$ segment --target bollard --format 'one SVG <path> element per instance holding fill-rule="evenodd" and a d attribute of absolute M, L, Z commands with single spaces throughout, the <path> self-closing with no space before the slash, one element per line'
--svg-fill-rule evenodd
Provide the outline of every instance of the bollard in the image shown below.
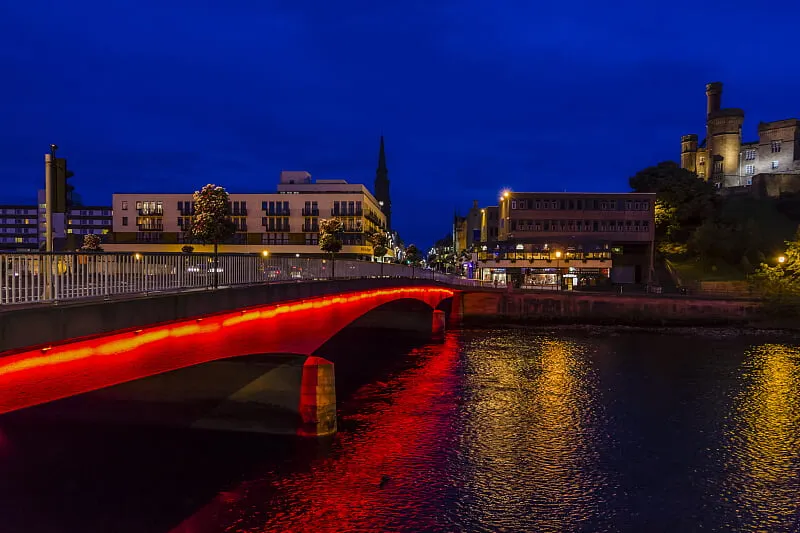
<path fill-rule="evenodd" d="M 299 410 L 301 422 L 297 435 L 311 437 L 320 437 L 336 434 L 337 426 L 336 401 L 334 364 L 326 359 L 310 355 L 304 364 L 302 373 Z"/>

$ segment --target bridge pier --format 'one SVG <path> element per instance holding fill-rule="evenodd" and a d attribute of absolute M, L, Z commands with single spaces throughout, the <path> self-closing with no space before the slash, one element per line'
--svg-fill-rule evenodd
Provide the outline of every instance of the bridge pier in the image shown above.
<path fill-rule="evenodd" d="M 321 437 L 335 434 L 337 430 L 337 419 L 334 363 L 320 357 L 310 356 L 303 365 L 300 394 L 299 409 L 301 424 L 298 430 L 298 436 Z"/>
<path fill-rule="evenodd" d="M 432 339 L 436 341 L 440 341 L 444 339 L 444 336 L 446 328 L 446 315 L 444 311 L 440 310 L 434 310 L 432 318 Z"/>

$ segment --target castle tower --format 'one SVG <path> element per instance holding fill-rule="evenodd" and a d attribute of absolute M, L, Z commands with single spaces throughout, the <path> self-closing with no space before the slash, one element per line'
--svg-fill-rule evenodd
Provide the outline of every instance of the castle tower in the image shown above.
<path fill-rule="evenodd" d="M 680 164 L 681 168 L 697 173 L 697 162 L 698 140 L 698 136 L 695 134 L 689 134 L 681 137 L 681 155 Z"/>
<path fill-rule="evenodd" d="M 384 137 L 381 135 L 380 140 L 379 158 L 374 185 L 375 198 L 376 197 L 386 218 L 387 231 L 391 231 L 391 211 L 390 188 L 390 183 L 388 177 L 388 170 L 386 165 L 386 161 L 384 143 Z"/>
<path fill-rule="evenodd" d="M 722 82 L 713 82 L 706 85 L 707 107 L 707 131 L 708 175 L 719 182 L 724 181 L 725 176 L 738 176 L 740 169 L 741 132 L 744 119 L 744 111 L 736 108 L 721 108 Z"/>
<path fill-rule="evenodd" d="M 709 116 L 713 113 L 719 111 L 721 108 L 721 104 L 722 90 L 723 86 L 722 82 L 711 82 L 706 85 L 707 107 L 707 116 Z"/>

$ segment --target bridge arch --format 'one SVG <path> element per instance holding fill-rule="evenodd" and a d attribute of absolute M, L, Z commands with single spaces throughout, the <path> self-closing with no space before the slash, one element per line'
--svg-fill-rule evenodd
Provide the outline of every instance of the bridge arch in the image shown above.
<path fill-rule="evenodd" d="M 12 354 L 0 355 L 0 414 L 211 361 L 256 353 L 287 353 L 312 354 L 335 334 L 368 312 L 390 302 L 405 299 L 419 300 L 434 310 L 445 299 L 453 296 L 453 290 L 436 286 L 414 286 L 360 291 L 260 306 L 143 327 L 138 329 L 113 332 L 94 338 L 20 350 Z"/>

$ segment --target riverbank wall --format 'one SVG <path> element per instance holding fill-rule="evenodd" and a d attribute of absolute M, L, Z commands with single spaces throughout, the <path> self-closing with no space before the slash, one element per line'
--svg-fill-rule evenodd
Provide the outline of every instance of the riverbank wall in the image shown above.
<path fill-rule="evenodd" d="M 498 291 L 464 292 L 461 301 L 461 311 L 465 323 L 483 323 L 493 321 L 543 323 L 580 323 L 604 325 L 673 325 L 677 326 L 724 325 L 747 325 L 763 320 L 761 302 L 754 299 L 706 299 L 687 297 L 657 295 L 634 295 L 534 292 L 496 290 Z"/>

